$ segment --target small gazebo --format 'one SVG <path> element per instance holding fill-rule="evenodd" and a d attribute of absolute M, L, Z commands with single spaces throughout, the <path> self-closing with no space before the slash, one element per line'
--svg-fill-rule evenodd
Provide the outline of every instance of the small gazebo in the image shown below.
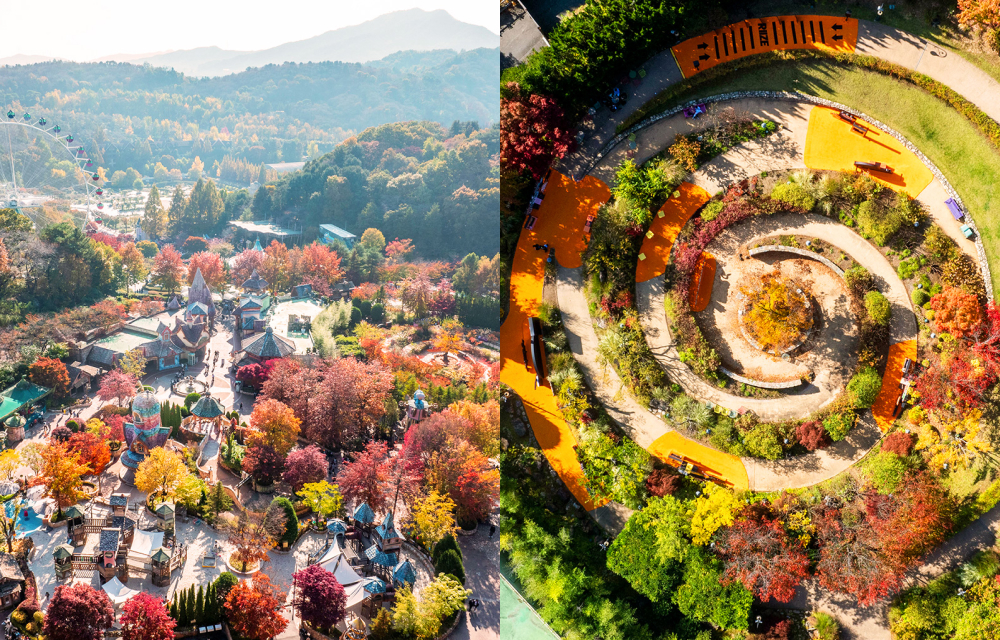
<path fill-rule="evenodd" d="M 72 561 L 73 551 L 73 547 L 68 544 L 60 544 L 54 549 L 52 553 L 54 561 L 55 572 L 58 579 L 64 579 L 73 573 Z"/>
<path fill-rule="evenodd" d="M 87 535 L 84 525 L 84 514 L 78 506 L 73 505 L 63 511 L 63 514 L 67 523 L 68 534 L 73 546 L 78 546 L 85 543 Z"/>
<path fill-rule="evenodd" d="M 152 581 L 155 586 L 165 587 L 169 585 L 171 578 L 170 563 L 171 565 L 171 551 L 167 548 L 160 547 L 151 555 L 150 559 L 152 570 Z"/>
<path fill-rule="evenodd" d="M 5 421 L 4 424 L 6 428 L 6 439 L 8 443 L 14 443 L 22 441 L 24 438 L 25 432 L 24 428 L 25 420 L 20 414 L 14 414 Z"/>
<path fill-rule="evenodd" d="M 207 434 L 210 431 L 204 427 L 205 423 L 209 423 L 217 429 L 221 428 L 220 426 L 225 416 L 225 410 L 219 401 L 209 395 L 203 395 L 191 409 L 191 415 L 184 420 L 183 426 L 186 430 L 203 435 Z"/>
<path fill-rule="evenodd" d="M 157 519 L 157 529 L 166 533 L 173 534 L 175 529 L 175 507 L 173 502 L 165 501 L 156 506 L 155 512 Z"/>
<path fill-rule="evenodd" d="M 375 514 L 371 508 L 366 502 L 363 502 L 354 509 L 353 517 L 356 525 L 363 525 L 367 526 L 372 524 L 375 518 Z"/>

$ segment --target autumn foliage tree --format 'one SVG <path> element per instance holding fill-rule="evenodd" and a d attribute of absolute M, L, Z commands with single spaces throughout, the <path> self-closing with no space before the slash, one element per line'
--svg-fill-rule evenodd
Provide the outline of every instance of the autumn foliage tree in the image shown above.
<path fill-rule="evenodd" d="M 337 482 L 344 497 L 355 504 L 366 502 L 376 513 L 384 511 L 391 497 L 393 463 L 389 459 L 388 446 L 385 442 L 369 441 L 364 450 L 356 454 L 352 461 L 345 462 L 337 476 Z"/>
<path fill-rule="evenodd" d="M 314 241 L 302 248 L 296 247 L 289 252 L 289 257 L 292 285 L 305 284 L 311 284 L 314 290 L 322 295 L 330 295 L 332 287 L 344 279 L 345 272 L 341 265 L 340 256 L 328 246 Z"/>
<path fill-rule="evenodd" d="M 959 12 L 956 17 L 959 23 L 964 26 L 975 26 L 984 28 L 986 38 L 990 47 L 995 51 L 1000 52 L 1000 36 L 997 31 L 1000 27 L 1000 0 L 958 0 L 958 5 Z"/>
<path fill-rule="evenodd" d="M 285 468 L 285 457 L 272 447 L 264 442 L 258 441 L 248 448 L 241 463 L 241 468 L 249 474 L 260 485 L 271 485 L 280 478 Z"/>
<path fill-rule="evenodd" d="M 96 475 L 103 473 L 111 458 L 110 450 L 104 440 L 98 435 L 88 432 L 80 432 L 72 435 L 68 441 L 69 450 L 79 454 L 81 463 L 89 467 L 91 474 Z"/>
<path fill-rule="evenodd" d="M 102 376 L 97 395 L 99 399 L 105 402 L 115 400 L 119 406 L 124 406 L 126 399 L 133 397 L 136 393 L 138 388 L 138 381 L 135 376 L 118 369 L 113 369 Z"/>
<path fill-rule="evenodd" d="M 240 287 L 244 282 L 250 278 L 254 270 L 257 270 L 259 275 L 264 261 L 264 253 L 250 248 L 239 253 L 233 257 L 230 273 L 232 282 L 235 286 Z"/>
<path fill-rule="evenodd" d="M 934 322 L 937 332 L 947 332 L 957 337 L 965 337 L 982 322 L 982 311 L 977 296 L 966 292 L 956 287 L 945 287 L 945 289 L 931 298 L 930 305 L 934 312 Z"/>
<path fill-rule="evenodd" d="M 294 594 L 292 603 L 302 619 L 321 629 L 329 629 L 345 618 L 347 598 L 343 587 L 336 579 L 333 573 L 325 569 L 320 564 L 315 564 L 293 573 Z"/>
<path fill-rule="evenodd" d="M 42 462 L 42 476 L 46 489 L 45 495 L 54 499 L 61 513 L 62 508 L 76 503 L 83 497 L 82 486 L 82 477 L 91 473 L 90 468 L 81 461 L 79 453 L 70 451 L 67 445 L 59 442 L 52 442 L 39 451 Z"/>
<path fill-rule="evenodd" d="M 500 127 L 501 131 L 501 161 L 504 171 L 529 172 L 535 180 L 540 179 L 554 159 L 561 158 L 568 152 L 573 142 L 571 129 L 563 111 L 552 98 L 524 92 L 518 83 L 510 82 L 505 84 L 502 91 Z"/>
<path fill-rule="evenodd" d="M 740 287 L 746 301 L 741 322 L 748 332 L 765 351 L 782 350 L 795 344 L 813 325 L 813 313 L 806 297 L 797 291 L 798 285 L 773 273 L 767 273 L 751 286 Z"/>
<path fill-rule="evenodd" d="M 184 280 L 186 269 L 181 254 L 171 244 L 164 246 L 154 259 L 153 267 L 151 271 L 153 284 L 165 289 L 171 294 L 177 291 Z"/>
<path fill-rule="evenodd" d="M 231 526 L 227 540 L 234 549 L 232 561 L 240 566 L 240 570 L 245 572 L 247 568 L 258 562 L 264 562 L 269 559 L 268 551 L 276 546 L 276 541 L 285 533 L 286 522 L 283 516 L 273 514 L 269 517 L 245 510 L 240 515 L 236 523 Z"/>
<path fill-rule="evenodd" d="M 724 574 L 727 584 L 737 580 L 763 601 L 774 599 L 780 602 L 789 602 L 794 596 L 796 586 L 808 576 L 809 560 L 801 546 L 786 533 L 781 521 L 764 516 L 758 519 L 740 519 L 730 527 L 720 530 L 716 547 L 724 565 Z"/>
<path fill-rule="evenodd" d="M 203 277 L 207 285 L 211 288 L 217 290 L 225 284 L 228 278 L 221 257 L 216 253 L 208 251 L 200 251 L 193 254 L 189 260 L 187 269 L 188 277 L 188 285 L 192 283 L 198 269 L 200 269 Z"/>
<path fill-rule="evenodd" d="M 241 581 L 230 590 L 225 601 L 226 617 L 230 627 L 246 640 L 269 640 L 283 631 L 288 621 L 278 612 L 283 604 L 284 598 L 271 583 L 269 577 L 262 572 L 257 572 L 251 581 Z"/>
<path fill-rule="evenodd" d="M 245 365 L 236 370 L 236 379 L 256 390 L 261 389 L 264 383 L 268 380 L 272 368 L 271 361 L 267 361 L 263 363 L 253 363 Z"/>
<path fill-rule="evenodd" d="M 162 447 L 156 447 L 150 453 L 138 466 L 135 472 L 135 487 L 151 496 L 158 496 L 165 499 L 172 497 L 184 479 L 190 472 L 179 454 L 167 450 Z"/>
<path fill-rule="evenodd" d="M 146 592 L 140 592 L 124 603 L 120 620 L 122 628 L 122 636 L 124 640 L 172 640 L 177 623 L 169 614 L 163 601 Z"/>
<path fill-rule="evenodd" d="M 428 459 L 425 468 L 425 479 L 427 487 L 447 495 L 456 503 L 456 515 L 461 523 L 485 519 L 494 506 L 499 490 L 499 471 L 492 468 L 487 458 L 467 441 L 449 439 L 441 450 L 433 452 Z"/>
<path fill-rule="evenodd" d="M 381 363 L 363 363 L 353 358 L 319 359 L 310 367 L 306 368 L 294 361 L 285 358 L 276 363 L 263 387 L 260 399 L 274 399 L 288 405 L 302 422 L 301 427 L 306 437 L 328 448 L 336 448 L 355 440 L 370 438 L 377 430 L 386 411 L 386 402 L 393 388 L 393 374 Z"/>
<path fill-rule="evenodd" d="M 290 407 L 277 400 L 268 398 L 257 402 L 254 406 L 250 419 L 250 424 L 253 429 L 248 436 L 248 442 L 251 447 L 259 443 L 264 444 L 272 448 L 283 457 L 289 453 L 299 434 L 301 421 Z"/>
<path fill-rule="evenodd" d="M 796 437 L 799 443 L 809 451 L 825 448 L 830 444 L 830 438 L 821 422 L 817 421 L 805 421 L 796 428 Z"/>
<path fill-rule="evenodd" d="M 296 493 L 307 483 L 317 483 L 326 479 L 329 471 L 329 463 L 323 451 L 316 445 L 309 445 L 308 447 L 297 449 L 289 453 L 285 462 L 285 471 L 283 477 Z"/>
<path fill-rule="evenodd" d="M 32 383 L 52 389 L 53 398 L 60 399 L 69 394 L 70 380 L 66 365 L 61 361 L 53 358 L 39 357 L 29 368 L 29 378 Z"/>
<path fill-rule="evenodd" d="M 54 640 L 103 640 L 105 630 L 111 627 L 115 618 L 112 603 L 105 593 L 86 584 L 77 584 L 70 586 L 62 585 L 56 586 L 46 613 L 42 632 L 45 637 Z"/>

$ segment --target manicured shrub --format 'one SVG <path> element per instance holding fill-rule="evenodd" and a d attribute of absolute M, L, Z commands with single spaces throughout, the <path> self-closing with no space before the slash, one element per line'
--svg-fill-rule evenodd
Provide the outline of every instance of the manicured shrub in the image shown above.
<path fill-rule="evenodd" d="M 274 499 L 268 509 L 268 511 L 281 509 L 285 518 L 285 532 L 279 539 L 279 544 L 283 543 L 287 543 L 289 547 L 297 540 L 298 534 L 298 519 L 291 501 L 284 497 L 280 497 Z"/>
<path fill-rule="evenodd" d="M 875 200 L 867 200 L 859 205 L 856 216 L 861 234 L 865 237 L 870 239 L 880 246 L 884 246 L 890 237 L 896 233 L 902 225 L 903 220 L 901 215 L 896 210 L 883 208 Z"/>
<path fill-rule="evenodd" d="M 812 451 L 825 448 L 830 445 L 830 439 L 822 424 L 816 421 L 807 421 L 799 425 L 796 429 L 796 437 L 799 443 L 803 445 L 807 450 Z"/>
<path fill-rule="evenodd" d="M 666 495 L 672 495 L 680 488 L 680 477 L 676 474 L 666 469 L 656 468 L 647 476 L 645 481 L 646 487 L 650 494 L 657 497 L 662 497 Z"/>
<path fill-rule="evenodd" d="M 865 293 L 873 289 L 875 285 L 874 277 L 862 265 L 855 265 L 846 271 L 844 277 L 845 281 L 854 296 L 863 297 Z"/>
<path fill-rule="evenodd" d="M 842 440 L 852 428 L 855 420 L 855 413 L 848 411 L 846 412 L 830 414 L 823 419 L 823 426 L 832 440 L 836 442 Z"/>
<path fill-rule="evenodd" d="M 772 624 L 762 636 L 762 640 L 790 640 L 792 629 L 792 624 L 790 620 L 785 619 Z"/>
<path fill-rule="evenodd" d="M 869 291 L 865 296 L 865 306 L 869 317 L 872 321 L 881 326 L 887 325 L 891 317 L 891 307 L 886 297 L 878 291 Z"/>
<path fill-rule="evenodd" d="M 462 558 L 461 551 L 454 536 L 449 534 L 435 544 L 432 554 L 432 559 L 436 563 L 441 554 L 449 550 L 453 550 Z"/>
<path fill-rule="evenodd" d="M 813 616 L 815 620 L 815 627 L 820 640 L 839 640 L 840 636 L 840 626 L 836 618 L 824 612 L 814 612 Z"/>
<path fill-rule="evenodd" d="M 452 575 L 463 584 L 465 583 L 465 574 L 463 564 L 461 559 L 456 551 L 452 549 L 448 549 L 439 555 L 437 562 L 435 564 L 435 575 L 448 574 Z"/>
<path fill-rule="evenodd" d="M 220 601 L 224 601 L 228 595 L 230 589 L 236 585 L 239 581 L 235 574 L 224 570 L 213 583 L 215 587 L 217 595 Z"/>
<path fill-rule="evenodd" d="M 771 460 L 779 459 L 783 456 L 783 452 L 776 426 L 768 423 L 761 423 L 748 432 L 744 439 L 744 443 L 751 455 Z"/>
<path fill-rule="evenodd" d="M 848 391 L 853 394 L 857 408 L 869 408 L 874 402 L 878 394 L 881 387 L 881 378 L 875 368 L 871 367 L 865 367 L 852 377 L 847 386 Z"/>
<path fill-rule="evenodd" d="M 895 493 L 909 468 L 905 459 L 891 452 L 882 451 L 868 458 L 865 465 L 866 473 L 873 487 L 881 494 Z"/>
<path fill-rule="evenodd" d="M 926 291 L 922 289 L 916 289 L 912 292 L 911 299 L 915 307 L 923 307 L 926 303 L 930 301 L 931 295 Z"/>
<path fill-rule="evenodd" d="M 914 439 L 912 435 L 901 431 L 897 431 L 888 435 L 883 442 L 881 449 L 884 452 L 891 452 L 903 457 L 909 456 L 914 444 Z"/>
<path fill-rule="evenodd" d="M 815 198 L 800 184 L 793 182 L 787 182 L 776 185 L 772 191 L 771 198 L 808 211 L 812 210 L 815 205 Z"/>
<path fill-rule="evenodd" d="M 701 218 L 706 221 L 710 221 L 715 219 L 725 206 L 724 202 L 717 200 L 713 200 L 706 204 L 701 213 Z"/>
<path fill-rule="evenodd" d="M 195 392 L 185 395 L 184 406 L 186 409 L 190 410 L 193 405 L 197 403 L 200 398 L 200 394 Z"/>

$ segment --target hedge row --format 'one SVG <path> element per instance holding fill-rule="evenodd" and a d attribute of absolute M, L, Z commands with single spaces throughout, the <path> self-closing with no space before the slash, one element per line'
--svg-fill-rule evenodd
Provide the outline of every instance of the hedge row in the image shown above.
<path fill-rule="evenodd" d="M 894 63 L 872 56 L 849 53 L 832 53 L 821 51 L 774 51 L 724 63 L 682 81 L 663 91 L 619 125 L 617 131 L 624 131 L 652 115 L 664 110 L 679 96 L 698 87 L 737 72 L 768 66 L 778 63 L 803 61 L 817 59 L 831 59 L 841 64 L 871 71 L 907 82 L 928 92 L 944 101 L 965 117 L 984 134 L 994 147 L 1000 150 L 1000 125 L 976 106 L 948 86 L 925 75 Z"/>

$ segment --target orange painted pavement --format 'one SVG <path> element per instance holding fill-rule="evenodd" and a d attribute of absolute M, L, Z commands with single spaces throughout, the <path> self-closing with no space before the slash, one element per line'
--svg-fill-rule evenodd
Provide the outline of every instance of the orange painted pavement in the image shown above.
<path fill-rule="evenodd" d="M 534 243 L 547 243 L 555 247 L 556 258 L 561 265 L 568 268 L 579 268 L 582 264 L 582 253 L 589 242 L 584 232 L 587 216 L 597 213 L 598 208 L 610 199 L 610 191 L 607 185 L 595 177 L 589 176 L 575 183 L 571 178 L 553 170 L 550 176 L 542 204 L 534 214 L 538 219 L 533 230 L 522 234 L 522 243 L 526 234 L 535 236 L 527 246 L 530 251 Z"/>
<path fill-rule="evenodd" d="M 546 253 L 534 249 L 532 245 L 548 243 L 556 248 L 556 256 L 564 266 L 581 266 L 580 252 L 586 245 L 580 241 L 587 216 L 610 198 L 610 190 L 599 179 L 588 177 L 577 184 L 553 170 L 542 206 L 534 213 L 539 217 L 532 231 L 522 230 L 513 261 L 511 280 L 510 311 L 500 331 L 501 363 L 500 379 L 509 386 L 521 397 L 534 433 L 545 456 L 571 492 L 587 510 L 595 509 L 604 503 L 592 501 L 583 484 L 584 477 L 574 449 L 575 437 L 556 405 L 556 399 L 547 383 L 534 389 L 535 372 L 527 368 L 522 360 L 521 341 L 530 346 L 527 319 L 535 314 L 541 301 Z"/>
<path fill-rule="evenodd" d="M 889 349 L 888 359 L 880 390 L 875 402 L 872 407 L 873 416 L 884 434 L 895 421 L 892 415 L 896 402 L 902 391 L 899 387 L 902 377 L 902 367 L 907 358 L 915 361 L 917 354 L 917 340 L 910 340 L 892 344 Z"/>
<path fill-rule="evenodd" d="M 865 136 L 853 132 L 851 124 L 839 118 L 837 109 L 816 106 L 810 112 L 804 155 L 805 165 L 811 169 L 855 172 L 854 162 L 882 162 L 894 170 L 893 174 L 867 170 L 868 174 L 880 182 L 896 191 L 902 191 L 915 199 L 933 180 L 933 174 L 917 157 L 895 138 L 860 120 L 869 130 Z"/>
<path fill-rule="evenodd" d="M 689 291 L 689 303 L 692 311 L 697 312 L 703 311 L 709 304 L 714 284 L 714 278 L 716 270 L 716 260 L 712 254 L 703 252 L 698 261 L 695 268 L 695 277 L 697 286 L 692 286 Z"/>
<path fill-rule="evenodd" d="M 654 237 L 645 236 L 640 252 L 645 255 L 645 260 L 638 260 L 636 275 L 636 282 L 644 282 L 664 274 L 670 255 L 671 249 L 682 228 L 697 210 L 712 197 L 702 188 L 683 181 L 677 189 L 680 193 L 679 198 L 672 197 L 667 200 L 654 217 L 649 229 Z M 659 217 L 659 212 L 664 213 L 663 217 Z"/>
<path fill-rule="evenodd" d="M 667 463 L 670 453 L 677 453 L 692 462 L 708 475 L 713 477 L 734 488 L 744 490 L 749 488 L 749 481 L 746 468 L 739 457 L 713 449 L 684 437 L 675 431 L 671 431 L 656 439 L 646 450 Z"/>
<path fill-rule="evenodd" d="M 857 44 L 858 23 L 856 19 L 846 19 L 842 17 L 805 15 L 801 16 L 782 16 L 750 19 L 724 27 L 680 43 L 671 49 L 676 62 L 685 78 L 725 62 L 756 54 L 779 50 L 810 49 L 840 52 L 854 52 Z"/>

